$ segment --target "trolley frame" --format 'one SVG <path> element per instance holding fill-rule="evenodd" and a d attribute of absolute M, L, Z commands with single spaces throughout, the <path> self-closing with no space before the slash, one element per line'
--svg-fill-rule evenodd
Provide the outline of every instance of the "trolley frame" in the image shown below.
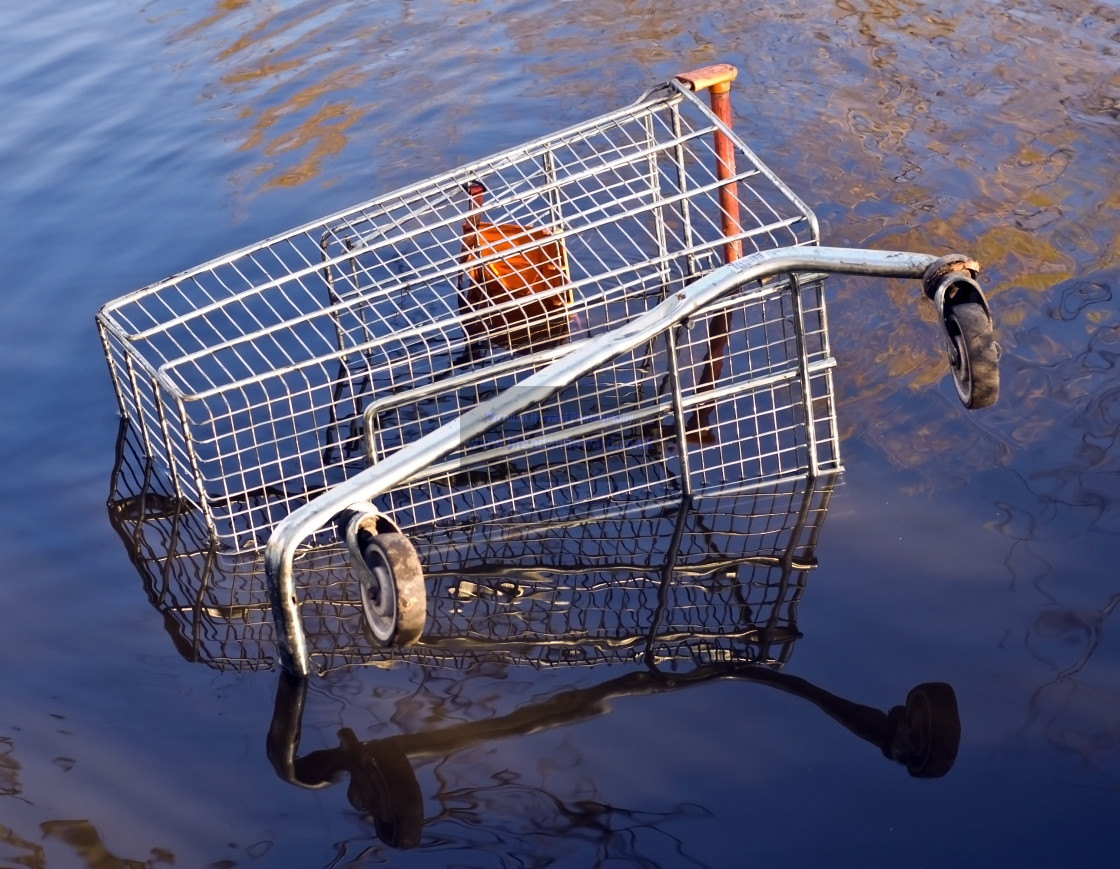
<path fill-rule="evenodd" d="M 293 561 L 298 550 L 330 527 L 347 542 L 373 630 L 382 641 L 408 643 L 423 629 L 422 570 L 400 530 L 529 514 L 536 522 L 575 517 L 671 493 L 681 496 L 835 473 L 841 470 L 822 280 L 828 273 L 918 279 L 940 314 L 958 395 L 967 407 L 986 407 L 999 393 L 991 313 L 976 280 L 978 265 L 964 256 L 820 247 L 816 217 L 731 130 L 730 89 L 735 67 L 717 63 L 652 88 L 633 105 L 363 204 L 168 279 L 104 306 L 96 318 L 122 414 L 137 425 L 146 451 L 169 474 L 175 500 L 200 507 L 214 540 L 239 549 L 263 547 L 284 667 L 301 676 L 310 670 Z"/>

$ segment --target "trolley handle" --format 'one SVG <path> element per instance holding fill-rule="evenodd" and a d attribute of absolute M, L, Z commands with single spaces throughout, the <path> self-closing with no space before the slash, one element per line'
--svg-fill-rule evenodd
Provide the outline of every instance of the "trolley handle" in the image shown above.
<path fill-rule="evenodd" d="M 361 517 L 346 523 L 356 529 L 378 524 L 370 501 L 422 472 L 427 467 L 489 430 L 497 419 L 512 417 L 622 354 L 626 353 L 749 283 L 769 277 L 800 271 L 901 278 L 923 279 L 926 294 L 946 307 L 940 311 L 949 341 L 950 360 L 961 401 L 973 408 L 962 390 L 960 376 L 966 379 L 979 374 L 993 379 L 998 392 L 998 371 L 993 360 L 989 366 L 970 344 L 977 328 L 988 341 L 983 347 L 993 347 L 991 318 L 973 274 L 972 261 L 959 256 L 939 258 L 919 253 L 807 246 L 766 250 L 749 254 L 704 276 L 630 322 L 589 340 L 522 381 L 518 389 L 502 392 L 322 494 L 292 512 L 276 526 L 265 551 L 265 564 L 283 666 L 297 675 L 308 675 L 310 666 L 305 633 L 301 624 L 293 567 L 295 554 L 304 541 L 348 511 Z"/>
<path fill-rule="evenodd" d="M 687 86 L 691 91 L 697 92 L 708 89 L 719 92 L 727 92 L 732 81 L 736 79 L 738 72 L 734 65 L 726 63 L 717 63 L 688 72 L 678 74 L 674 77 Z"/>

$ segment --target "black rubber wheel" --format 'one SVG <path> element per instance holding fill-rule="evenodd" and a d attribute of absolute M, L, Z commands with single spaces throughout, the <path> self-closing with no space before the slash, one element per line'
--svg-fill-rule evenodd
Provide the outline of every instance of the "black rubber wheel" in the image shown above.
<path fill-rule="evenodd" d="M 389 846 L 402 849 L 412 848 L 420 845 L 424 821 L 423 810 L 423 798 L 420 786 L 408 757 L 391 739 L 361 744 L 349 729 L 343 729 L 339 735 L 343 748 L 349 753 L 351 779 L 347 795 L 350 802 L 369 821 L 373 823 L 379 837 Z"/>
<path fill-rule="evenodd" d="M 945 683 L 923 683 L 912 689 L 907 696 L 904 713 L 905 722 L 913 738 L 905 761 L 910 775 L 921 778 L 935 778 L 943 776 L 952 768 L 958 754 L 961 732 L 959 715 L 955 694 L 951 686 Z"/>
<path fill-rule="evenodd" d="M 999 351 L 988 314 L 980 304 L 973 302 L 957 304 L 949 309 L 946 321 L 950 342 L 950 365 L 957 393 L 962 403 L 969 409 L 979 409 L 994 405 L 999 396 L 999 376 L 998 369 Z"/>
<path fill-rule="evenodd" d="M 426 616 L 426 599 L 422 569 L 415 551 L 408 539 L 400 533 L 383 533 L 371 537 L 362 550 L 362 564 L 356 565 L 365 620 L 374 637 L 383 644 L 401 646 L 415 643 L 422 633 Z"/>

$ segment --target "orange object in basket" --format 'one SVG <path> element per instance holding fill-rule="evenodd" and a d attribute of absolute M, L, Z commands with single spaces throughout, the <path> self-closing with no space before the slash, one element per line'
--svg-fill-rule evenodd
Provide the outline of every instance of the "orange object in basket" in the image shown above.
<path fill-rule="evenodd" d="M 554 346 L 568 339 L 570 333 L 568 309 L 573 302 L 567 257 L 563 242 L 546 229 L 480 222 L 464 224 L 465 257 L 467 262 L 481 261 L 469 269 L 470 284 L 466 291 L 464 301 L 469 311 L 481 312 L 498 307 L 490 316 L 468 319 L 467 330 L 472 335 L 485 335 L 491 342 L 516 350 L 536 350 Z M 504 254 L 501 258 L 485 262 L 480 262 L 496 254 Z"/>

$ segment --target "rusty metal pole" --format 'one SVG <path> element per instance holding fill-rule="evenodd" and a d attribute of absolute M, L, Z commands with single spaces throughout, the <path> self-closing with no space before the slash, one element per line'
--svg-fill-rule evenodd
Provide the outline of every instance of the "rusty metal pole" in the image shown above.
<path fill-rule="evenodd" d="M 733 145 L 723 130 L 717 129 L 714 134 L 717 179 L 726 182 L 719 188 L 719 201 L 721 213 L 721 229 L 727 239 L 731 239 L 741 232 L 737 183 L 733 180 L 735 173 L 735 158 Z M 732 124 L 730 93 L 731 83 L 737 76 L 737 70 L 732 64 L 716 64 L 711 66 L 675 76 L 678 80 L 696 93 L 707 88 L 713 114 L 730 130 Z M 726 242 L 723 249 L 725 265 L 734 261 L 742 255 L 742 245 L 740 239 Z"/>
<path fill-rule="evenodd" d="M 714 134 L 717 179 L 724 183 L 719 187 L 719 198 L 721 230 L 726 240 L 723 249 L 723 258 L 726 265 L 742 257 L 742 242 L 737 237 L 741 231 L 735 171 L 735 157 L 733 144 L 723 130 L 717 128 Z M 737 76 L 737 70 L 732 64 L 717 64 L 677 76 L 678 80 L 695 92 L 707 89 L 713 114 L 729 129 L 732 123 L 730 93 L 731 83 Z M 708 337 L 708 350 L 702 371 L 696 385 L 698 392 L 711 387 L 721 376 L 731 328 L 730 312 L 713 315 L 709 322 Z M 707 442 L 713 440 L 710 430 L 710 419 L 714 406 L 699 407 L 686 426 L 687 436 L 694 441 Z"/>

